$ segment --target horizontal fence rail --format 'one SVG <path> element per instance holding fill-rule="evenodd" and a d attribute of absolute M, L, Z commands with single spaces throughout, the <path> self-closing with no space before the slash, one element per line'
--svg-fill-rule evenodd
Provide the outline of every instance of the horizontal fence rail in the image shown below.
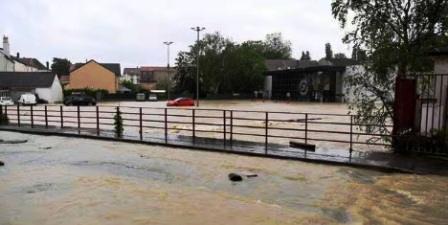
<path fill-rule="evenodd" d="M 115 117 L 119 111 L 121 116 L 124 130 L 124 136 L 133 136 L 142 140 L 148 137 L 159 137 L 167 143 L 171 136 L 185 136 L 191 138 L 193 142 L 198 138 L 209 138 L 222 140 L 224 144 L 230 146 L 236 141 L 246 141 L 264 144 L 266 155 L 270 144 L 275 144 L 289 146 L 291 141 L 295 141 L 309 145 L 332 149 L 348 150 L 368 148 L 375 148 L 382 149 L 387 148 L 391 145 L 382 139 L 393 137 L 390 135 L 365 131 L 362 127 L 367 125 L 356 123 L 352 115 L 332 114 L 253 111 L 188 108 L 157 108 L 135 107 L 95 106 L 64 106 L 46 105 L 44 106 L 2 106 L 0 112 L 8 117 L 9 125 L 36 127 L 51 129 L 67 129 L 88 130 L 94 134 L 99 135 L 105 132 L 114 133 Z M 380 140 L 372 143 L 372 139 Z M 391 125 L 387 128 L 392 129 Z"/>

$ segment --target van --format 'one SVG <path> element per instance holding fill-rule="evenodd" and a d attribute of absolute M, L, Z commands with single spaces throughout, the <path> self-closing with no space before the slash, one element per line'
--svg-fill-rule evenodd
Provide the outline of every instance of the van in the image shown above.
<path fill-rule="evenodd" d="M 19 99 L 18 102 L 18 104 L 25 105 L 36 105 L 37 103 L 37 99 L 35 95 L 31 93 L 25 93 L 27 94 L 22 94 Z"/>

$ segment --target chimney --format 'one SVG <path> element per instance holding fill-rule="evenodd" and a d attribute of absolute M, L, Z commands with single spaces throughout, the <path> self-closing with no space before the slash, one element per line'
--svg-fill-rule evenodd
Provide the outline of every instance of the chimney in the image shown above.
<path fill-rule="evenodd" d="M 49 70 L 49 62 L 47 60 L 46 65 L 46 69 Z"/>
<path fill-rule="evenodd" d="M 10 51 L 9 40 L 7 36 L 3 36 L 3 50 L 5 54 L 9 56 L 10 55 Z"/>
<path fill-rule="evenodd" d="M 18 51 L 16 57 L 17 58 L 19 59 L 20 57 L 20 53 Z"/>

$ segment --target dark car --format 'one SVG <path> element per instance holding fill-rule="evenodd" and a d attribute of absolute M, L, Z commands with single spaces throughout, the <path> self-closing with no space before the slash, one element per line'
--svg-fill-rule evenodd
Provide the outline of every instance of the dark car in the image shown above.
<path fill-rule="evenodd" d="M 90 96 L 83 93 L 72 93 L 72 94 L 64 98 L 64 105 L 68 105 L 66 106 L 73 105 L 77 105 L 75 106 L 82 105 L 96 105 L 96 99 Z"/>

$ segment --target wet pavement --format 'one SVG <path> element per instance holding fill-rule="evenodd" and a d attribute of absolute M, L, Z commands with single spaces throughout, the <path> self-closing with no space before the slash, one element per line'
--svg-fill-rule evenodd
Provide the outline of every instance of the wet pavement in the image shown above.
<path fill-rule="evenodd" d="M 308 151 L 304 149 L 294 148 L 288 146 L 276 144 L 270 144 L 266 146 L 260 142 L 238 141 L 224 141 L 220 139 L 210 138 L 193 138 L 190 136 L 186 136 L 170 134 L 166 137 L 162 134 L 154 133 L 150 136 L 143 136 L 141 140 L 139 133 L 126 132 L 121 139 L 116 139 L 111 131 L 103 130 L 97 133 L 96 129 L 52 128 L 46 128 L 42 126 L 35 126 L 32 128 L 28 126 L 24 126 L 18 127 L 13 125 L 11 126 L 0 126 L 0 130 L 21 132 L 48 135 L 53 135 L 99 139 L 115 141 L 163 145 L 186 148 L 196 150 L 215 151 L 219 152 L 272 158 L 306 161 L 339 165 L 343 165 L 381 170 L 397 171 L 411 173 L 448 175 L 448 160 L 430 158 L 421 156 L 410 156 L 394 154 L 389 152 L 379 152 L 349 151 L 341 149 L 325 149 L 319 148 L 314 151 Z"/>
<path fill-rule="evenodd" d="M 185 150 L 169 147 L 94 140 L 89 139 L 34 135 L 0 131 L 0 139 L 4 140 L 4 144 L 0 144 L 0 160 L 5 162 L 5 166 L 0 168 L 0 224 L 42 224 L 197 224 L 448 224 L 448 176 L 391 173 L 340 166 L 334 166 L 294 161 Z M 259 176 L 252 178 L 244 177 L 243 182 L 235 183 L 228 180 L 228 173 L 254 173 Z"/>

